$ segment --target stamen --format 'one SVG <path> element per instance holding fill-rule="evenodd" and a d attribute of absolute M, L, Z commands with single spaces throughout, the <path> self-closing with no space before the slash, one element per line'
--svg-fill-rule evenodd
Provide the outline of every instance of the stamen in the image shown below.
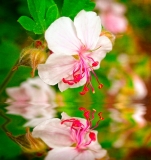
<path fill-rule="evenodd" d="M 61 80 L 65 83 L 69 83 L 67 84 L 72 85 L 75 83 L 70 80 L 67 80 L 64 78 Z"/>
<path fill-rule="evenodd" d="M 103 84 L 100 84 L 98 87 L 100 90 L 103 86 Z"/>
<path fill-rule="evenodd" d="M 76 74 L 78 75 L 74 75 L 74 82 L 77 83 L 82 79 L 81 74 Z"/>
<path fill-rule="evenodd" d="M 92 141 L 96 141 L 96 136 L 94 132 L 90 132 L 89 135 L 90 141 L 85 144 L 84 146 L 85 146 L 89 145 Z"/>
<path fill-rule="evenodd" d="M 89 135 L 90 139 L 93 141 L 97 140 L 96 139 L 96 136 L 94 132 L 90 132 Z"/>
<path fill-rule="evenodd" d="M 84 114 L 83 114 L 86 119 L 88 120 L 90 117 L 90 111 L 88 110 L 85 109 L 87 108 L 81 107 L 78 109 L 84 112 Z"/>
<path fill-rule="evenodd" d="M 62 124 L 66 122 L 73 122 L 77 120 L 78 119 L 70 118 L 72 119 L 68 119 L 61 121 L 61 125 Z"/>
<path fill-rule="evenodd" d="M 97 81 L 99 85 L 98 87 L 100 90 L 103 86 L 104 85 L 100 83 L 98 78 L 93 69 L 91 67 L 91 70 Z"/>
<path fill-rule="evenodd" d="M 86 93 L 87 92 L 84 91 L 80 92 L 80 95 L 85 95 Z"/>
<path fill-rule="evenodd" d="M 102 112 L 99 112 L 98 115 L 100 119 L 100 120 L 104 120 L 104 118 L 102 116 Z"/>
<path fill-rule="evenodd" d="M 74 127 L 81 127 L 81 122 L 79 120 L 75 120 L 72 125 Z"/>
<path fill-rule="evenodd" d="M 99 62 L 97 61 L 96 61 L 92 63 L 92 67 L 94 67 L 98 66 Z"/>
<path fill-rule="evenodd" d="M 97 110 L 93 109 L 92 114 L 91 122 L 94 118 L 94 115 L 96 111 Z"/>

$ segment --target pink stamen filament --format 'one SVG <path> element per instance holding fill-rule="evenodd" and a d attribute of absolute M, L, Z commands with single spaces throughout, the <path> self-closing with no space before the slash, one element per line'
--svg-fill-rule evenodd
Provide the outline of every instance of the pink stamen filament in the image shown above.
<path fill-rule="evenodd" d="M 94 118 L 94 115 L 96 111 L 97 110 L 93 109 L 92 114 L 91 122 Z"/>
<path fill-rule="evenodd" d="M 99 85 L 99 89 L 101 89 L 103 86 L 104 85 L 100 83 L 99 80 L 92 67 L 91 66 L 91 70 L 97 81 Z"/>
<path fill-rule="evenodd" d="M 96 67 L 99 63 L 98 61 L 94 61 L 94 59 L 88 56 L 87 58 L 91 60 L 92 60 L 93 64 L 92 62 L 92 67 Z"/>
<path fill-rule="evenodd" d="M 98 113 L 99 119 L 96 124 L 92 129 L 91 127 L 92 130 L 98 127 L 99 124 L 101 120 L 105 120 L 104 119 L 101 114 L 103 113 L 101 112 Z"/>
<path fill-rule="evenodd" d="M 92 141 L 96 141 L 96 137 L 95 133 L 91 132 L 90 131 L 89 136 L 90 140 L 86 143 L 83 145 L 85 146 L 89 145 Z"/>
<path fill-rule="evenodd" d="M 89 145 L 92 141 L 90 138 L 90 141 L 83 145 L 85 146 Z"/>
<path fill-rule="evenodd" d="M 83 47 L 82 47 L 80 52 L 79 53 L 79 58 L 78 62 L 75 66 L 73 70 L 73 71 L 72 75 L 73 79 L 68 80 L 64 78 L 62 80 L 63 82 L 68 84 L 69 85 L 73 85 L 79 82 L 85 77 L 86 77 L 86 82 L 84 86 L 82 91 L 79 93 L 82 95 L 86 94 L 89 90 L 89 88 L 91 89 L 92 93 L 95 93 L 95 91 L 91 82 L 91 76 L 90 72 L 92 72 L 97 81 L 99 85 L 98 87 L 100 90 L 103 86 L 99 81 L 98 77 L 97 76 L 94 71 L 93 67 L 96 67 L 99 63 L 98 61 L 94 61 L 94 59 L 93 58 L 88 56 L 84 56 L 83 52 L 87 51 L 86 50 L 85 46 Z M 89 61 L 91 65 L 88 64 Z"/>

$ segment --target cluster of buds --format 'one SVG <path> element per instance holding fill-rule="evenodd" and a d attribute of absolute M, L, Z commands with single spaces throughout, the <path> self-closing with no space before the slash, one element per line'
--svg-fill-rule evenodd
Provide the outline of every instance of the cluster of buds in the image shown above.
<path fill-rule="evenodd" d="M 17 69 L 18 69 L 19 66 L 27 66 L 32 68 L 31 75 L 33 77 L 34 77 L 35 71 L 37 68 L 38 64 L 42 64 L 45 63 L 46 60 L 50 53 L 51 52 L 47 49 L 47 45 L 46 42 L 42 42 L 41 40 L 37 40 L 35 41 L 31 44 L 32 45 L 28 47 L 23 49 L 20 56 L 18 64 L 13 68 L 13 71 Z"/>

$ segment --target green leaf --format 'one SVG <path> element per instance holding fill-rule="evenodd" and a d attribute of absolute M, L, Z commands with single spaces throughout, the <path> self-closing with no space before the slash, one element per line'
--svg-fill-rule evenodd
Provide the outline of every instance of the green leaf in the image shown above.
<path fill-rule="evenodd" d="M 50 27 L 48 26 L 53 22 L 59 17 L 59 13 L 57 5 L 53 4 L 55 5 L 52 5 L 52 6 L 48 8 L 46 15 L 46 27 Z"/>
<path fill-rule="evenodd" d="M 95 3 L 90 1 L 91 0 L 81 0 L 83 1 L 79 0 L 64 0 L 64 2 L 62 10 L 62 16 L 66 16 L 71 18 L 72 19 L 74 18 L 79 11 L 83 10 L 90 11 L 94 9 L 95 5 Z"/>
<path fill-rule="evenodd" d="M 38 22 L 39 21 L 38 17 L 38 13 L 37 15 L 39 8 L 39 1 L 41 0 L 27 0 L 29 11 L 31 15 L 35 22 Z"/>
<path fill-rule="evenodd" d="M 43 29 L 40 24 L 41 23 L 36 23 L 33 30 L 35 34 L 43 34 L 45 30 L 43 30 Z M 43 20 L 44 22 L 42 23 L 45 23 L 45 19 Z"/>
<path fill-rule="evenodd" d="M 30 18 L 26 16 L 21 16 L 18 20 L 18 21 L 23 27 L 24 28 L 29 31 L 33 31 L 34 25 L 35 27 L 35 22 Z"/>
<path fill-rule="evenodd" d="M 56 4 L 55 3 L 53 0 L 46 0 L 46 9 L 47 11 L 49 7 Z"/>
<path fill-rule="evenodd" d="M 38 29 L 34 29 L 35 32 L 36 30 L 35 34 L 40 34 L 44 33 L 45 29 L 46 30 L 44 18 L 45 18 L 45 12 L 46 8 L 45 4 L 45 0 L 27 0 L 28 4 L 28 6 L 30 13 L 32 17 L 36 23 L 36 24 L 35 28 L 39 28 Z M 38 23 L 38 27 L 37 25 Z"/>
<path fill-rule="evenodd" d="M 55 20 L 59 17 L 59 13 L 57 5 L 55 4 L 53 0 L 27 0 L 28 4 L 28 6 L 31 16 L 34 19 L 28 18 L 30 17 L 24 16 L 20 17 L 18 21 L 25 29 L 29 31 L 33 31 L 36 34 L 43 34 L 49 25 Z"/>

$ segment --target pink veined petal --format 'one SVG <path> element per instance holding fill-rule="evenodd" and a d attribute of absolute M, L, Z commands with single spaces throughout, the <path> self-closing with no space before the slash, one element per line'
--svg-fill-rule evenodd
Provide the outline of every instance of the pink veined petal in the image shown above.
<path fill-rule="evenodd" d="M 55 53 L 63 55 L 72 55 L 77 54 L 77 52 L 79 49 L 81 45 L 81 44 L 80 40 L 77 37 L 74 25 L 71 19 L 66 17 L 61 17 L 52 23 L 46 31 L 45 34 L 45 38 L 48 44 L 49 49 L 53 51 Z"/>
<path fill-rule="evenodd" d="M 70 128 L 67 127 L 63 124 L 61 124 L 61 120 L 56 118 L 52 119 L 51 119 L 44 121 L 38 125 L 34 128 L 32 134 L 34 137 L 38 137 L 42 139 L 49 147 L 53 148 L 64 147 L 71 146 L 73 143 L 72 139 L 71 141 L 70 132 Z"/>
<path fill-rule="evenodd" d="M 95 140 L 97 141 L 92 141 L 88 147 L 88 149 L 92 151 L 95 157 L 95 159 L 100 159 L 106 156 L 107 154 L 107 152 L 104 148 L 103 150 L 97 139 Z M 96 135 L 96 139 L 97 137 L 98 132 L 93 130 L 93 131 Z"/>
<path fill-rule="evenodd" d="M 58 83 L 59 90 L 62 92 L 69 88 L 76 88 L 82 86 L 86 83 L 86 78 L 85 77 L 78 82 L 78 83 L 71 85 L 68 84 L 61 81 Z M 69 77 L 65 77 L 68 79 L 72 79 L 72 76 L 67 76 Z"/>
<path fill-rule="evenodd" d="M 87 49 L 94 49 L 99 38 L 99 36 L 101 32 L 101 21 L 99 16 L 97 16 L 95 12 L 90 12 L 92 11 L 87 12 L 83 10 L 82 11 L 78 13 L 74 20 L 74 24 L 76 28 L 78 38 L 80 39 Z"/>
<path fill-rule="evenodd" d="M 46 160 L 75 160 L 75 157 L 78 156 L 79 152 L 76 151 L 74 147 L 64 147 L 60 148 L 54 149 L 50 151 L 49 151 L 45 159 Z M 84 160 L 86 159 L 82 159 L 80 160 Z"/>
<path fill-rule="evenodd" d="M 83 152 L 79 152 L 78 156 L 75 157 L 74 160 L 95 160 L 95 157 L 92 151 L 90 150 L 84 150 Z"/>
<path fill-rule="evenodd" d="M 55 54 L 50 55 L 47 60 L 46 63 L 47 64 L 42 64 L 38 65 L 38 73 L 41 79 L 46 83 L 50 85 L 54 85 L 61 81 L 62 81 L 63 78 L 67 77 L 71 74 L 72 74 L 73 67 L 76 61 L 72 56 L 66 56 L 58 55 L 54 53 Z"/>
<path fill-rule="evenodd" d="M 94 60 L 99 62 L 100 64 L 100 62 L 106 55 L 106 53 L 112 50 L 112 44 L 110 40 L 105 36 L 100 36 L 100 37 L 96 46 L 97 49 L 98 47 L 98 49 L 92 52 L 91 52 L 89 56 L 93 58 Z M 94 67 L 94 69 L 97 69 L 101 66 L 99 64 L 98 66 Z"/>

